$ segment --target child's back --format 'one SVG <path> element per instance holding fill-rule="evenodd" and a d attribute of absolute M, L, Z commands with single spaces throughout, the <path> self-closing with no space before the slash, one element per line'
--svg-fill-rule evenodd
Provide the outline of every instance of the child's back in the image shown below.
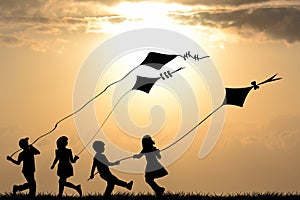
<path fill-rule="evenodd" d="M 96 153 L 96 154 L 93 161 L 100 175 L 103 179 L 107 179 L 111 174 L 110 170 L 108 166 L 108 162 L 106 162 L 107 160 L 106 156 L 104 154 L 100 153 Z"/>
<path fill-rule="evenodd" d="M 105 196 L 111 195 L 112 192 L 116 184 L 117 185 L 126 188 L 129 190 L 131 190 L 133 184 L 133 180 L 127 183 L 126 182 L 119 179 L 110 172 L 109 166 L 119 165 L 120 161 L 112 162 L 108 161 L 108 160 L 104 154 L 104 150 L 105 150 L 104 146 L 105 144 L 101 141 L 96 141 L 93 143 L 93 147 L 96 152 L 95 157 L 94 155 L 93 163 L 91 171 L 90 179 L 94 179 L 94 172 L 97 167 L 98 173 L 99 173 L 101 178 L 105 180 L 107 182 L 107 186 L 105 190 L 104 195 Z"/>
<path fill-rule="evenodd" d="M 73 168 L 71 162 L 72 161 L 73 161 L 72 153 L 71 149 L 63 148 L 57 148 L 55 154 L 56 152 L 56 156 L 59 162 L 58 165 L 58 170 L 57 175 L 61 177 L 62 176 L 68 177 L 73 176 Z"/>

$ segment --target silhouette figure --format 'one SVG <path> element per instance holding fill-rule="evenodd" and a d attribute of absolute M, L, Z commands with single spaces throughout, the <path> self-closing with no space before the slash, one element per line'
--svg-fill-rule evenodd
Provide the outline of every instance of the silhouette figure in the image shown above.
<path fill-rule="evenodd" d="M 162 195 L 165 190 L 165 188 L 164 187 L 160 187 L 154 180 L 154 179 L 162 177 L 168 175 L 168 173 L 165 168 L 161 165 L 157 159 L 157 158 L 160 159 L 161 157 L 160 152 L 161 151 L 154 146 L 155 143 L 149 135 L 145 135 L 142 140 L 142 146 L 143 148 L 139 155 L 138 153 L 132 157 L 138 159 L 145 155 L 145 157 L 147 162 L 146 166 L 145 175 L 145 180 L 150 186 L 154 191 L 157 196 L 158 196 Z"/>
<path fill-rule="evenodd" d="M 127 183 L 126 182 L 119 179 L 114 175 L 110 172 L 109 166 L 119 165 L 121 161 L 112 162 L 108 161 L 107 157 L 103 154 L 105 149 L 104 146 L 106 145 L 101 141 L 96 141 L 93 143 L 93 147 L 96 153 L 93 160 L 93 163 L 91 171 L 90 179 L 94 179 L 94 172 L 97 167 L 98 173 L 99 173 L 101 178 L 105 180 L 107 182 L 107 186 L 104 193 L 104 196 L 110 196 L 116 184 L 117 185 L 126 188 L 130 191 L 132 189 L 133 181 L 131 181 Z"/>
<path fill-rule="evenodd" d="M 13 194 L 15 195 L 17 191 L 22 191 L 28 189 L 29 189 L 29 195 L 31 196 L 35 196 L 36 190 L 36 182 L 34 177 L 35 167 L 35 161 L 34 156 L 40 154 L 40 153 L 41 152 L 31 145 L 27 144 L 29 139 L 28 137 L 19 140 L 19 145 L 22 150 L 23 148 L 23 150 L 19 155 L 17 160 L 15 160 L 11 157 L 7 155 L 7 160 L 8 160 L 17 165 L 20 165 L 22 161 L 23 163 L 22 172 L 27 182 L 28 183 L 26 183 L 22 185 L 14 185 L 13 188 Z"/>
<path fill-rule="evenodd" d="M 67 178 L 73 176 L 73 170 L 72 163 L 75 163 L 79 158 L 78 156 L 74 156 L 74 159 L 73 157 L 71 149 L 67 149 L 66 147 L 68 143 L 68 138 L 65 136 L 61 136 L 61 137 L 57 139 L 56 144 L 57 144 L 57 148 L 55 152 L 56 156 L 50 169 L 54 169 L 55 165 L 59 161 L 58 165 L 57 174 L 60 177 L 59 182 L 59 191 L 58 196 L 61 197 L 63 193 L 64 189 L 65 186 L 73 189 L 77 191 L 80 196 L 82 196 L 82 194 L 81 185 L 76 185 L 76 187 L 73 183 L 67 182 Z"/>

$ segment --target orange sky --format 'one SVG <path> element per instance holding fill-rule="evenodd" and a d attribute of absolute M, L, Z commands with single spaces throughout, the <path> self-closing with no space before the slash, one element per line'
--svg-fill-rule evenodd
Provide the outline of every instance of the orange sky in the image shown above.
<path fill-rule="evenodd" d="M 0 88 L 2 92 L 0 103 L 1 110 L 0 121 L 0 192 L 10 192 L 13 184 L 21 184 L 24 180 L 20 168 L 6 161 L 6 157 L 17 149 L 18 139 L 28 135 L 32 141 L 41 134 L 51 129 L 57 120 L 71 112 L 74 86 L 80 67 L 91 52 L 104 41 L 114 35 L 135 28 L 155 27 L 177 31 L 196 41 L 211 57 L 226 87 L 239 87 L 248 86 L 252 80 L 261 81 L 276 73 L 284 79 L 279 82 L 262 86 L 259 90 L 251 92 L 243 108 L 226 107 L 226 117 L 221 137 L 212 152 L 202 160 L 198 159 L 199 148 L 203 142 L 204 134 L 207 130 L 208 122 L 198 129 L 194 142 L 181 158 L 168 167 L 169 175 L 157 181 L 171 191 L 224 193 L 239 192 L 263 192 L 267 191 L 288 192 L 297 192 L 300 184 L 300 161 L 299 157 L 300 131 L 299 123 L 300 117 L 300 85 L 298 81 L 300 62 L 299 58 L 300 48 L 300 4 L 296 1 L 252 0 L 247 2 L 230 0 L 223 1 L 213 0 L 208 4 L 205 0 L 191 1 L 184 0 L 147 2 L 133 1 L 124 2 L 118 1 L 87 1 L 73 0 L 68 2 L 55 0 L 41 1 L 36 0 L 20 1 L 11 0 L 6 2 L 0 1 Z M 55 141 L 61 135 L 67 135 L 69 139 L 69 146 L 76 154 L 82 146 L 73 118 L 61 124 L 53 134 L 34 145 L 43 153 L 36 158 L 38 191 L 56 193 L 58 188 L 56 172 L 50 170 L 55 148 Z M 75 183 L 81 183 L 85 193 L 103 192 L 106 184 L 97 177 L 92 182 L 87 182 L 93 156 L 86 150 L 74 166 L 75 174 L 70 180 Z M 133 192 L 152 192 L 144 181 L 143 174 L 133 174 L 114 171 L 120 178 L 135 181 Z M 148 118 L 138 119 L 138 123 L 147 123 Z M 95 106 L 100 109 L 102 102 L 96 101 Z M 172 121 L 167 121 L 168 128 L 172 125 Z M 139 151 L 140 145 L 131 148 Z M 163 148 L 163 143 L 158 142 L 158 147 Z M 116 191 L 125 191 L 116 187 Z M 73 191 L 66 190 L 68 195 Z"/>

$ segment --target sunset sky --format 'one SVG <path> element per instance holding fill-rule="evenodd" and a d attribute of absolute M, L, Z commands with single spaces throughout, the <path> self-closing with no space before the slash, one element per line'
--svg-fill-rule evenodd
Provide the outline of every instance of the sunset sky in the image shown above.
<path fill-rule="evenodd" d="M 226 87 L 248 87 L 252 81 L 262 81 L 277 73 L 282 80 L 262 86 L 259 90 L 250 93 L 243 108 L 227 106 L 223 130 L 218 143 L 209 155 L 203 159 L 198 158 L 199 150 L 205 135 L 209 121 L 199 128 L 192 144 L 182 157 L 167 168 L 169 175 L 157 181 L 171 192 L 233 193 L 240 192 L 300 192 L 300 89 L 299 78 L 300 72 L 300 2 L 296 0 L 185 0 L 164 1 L 70 0 L 65 1 L 55 0 L 0 0 L 0 87 L 1 91 L 0 106 L 0 193 L 11 192 L 13 184 L 22 184 L 24 180 L 20 166 L 16 166 L 6 160 L 6 156 L 18 149 L 18 142 L 20 138 L 28 136 L 31 142 L 41 134 L 50 130 L 59 119 L 73 111 L 73 95 L 76 79 L 82 65 L 91 52 L 104 41 L 117 34 L 139 28 L 161 28 L 175 31 L 192 39 L 204 49 L 214 63 Z M 36 143 L 35 147 L 41 151 L 41 155 L 36 157 L 38 192 L 57 193 L 58 189 L 56 170 L 50 170 L 54 155 L 56 139 L 63 134 L 69 136 L 69 146 L 75 155 L 83 146 L 75 126 L 74 118 L 70 118 L 61 124 L 55 132 Z M 93 181 L 87 182 L 92 164 L 92 154 L 84 150 L 74 167 L 75 175 L 69 181 L 82 184 L 83 193 L 103 193 L 106 183 L 97 176 Z M 161 134 L 167 134 L 178 128 L 171 112 L 180 108 L 167 101 L 175 98 L 168 92 L 163 102 L 147 98 L 149 104 L 162 104 L 168 117 Z M 134 180 L 133 192 L 152 192 L 144 180 L 144 175 L 120 172 L 115 170 L 114 173 L 124 180 Z M 98 120 L 104 120 L 101 111 L 110 112 L 100 99 L 95 101 Z M 109 74 L 100 81 L 98 89 L 114 80 L 119 79 L 116 68 L 113 78 Z M 138 108 L 133 119 L 142 124 L 149 123 Z M 127 145 L 132 152 L 139 152 L 141 148 L 139 141 Z M 117 125 L 110 119 L 108 129 L 120 133 Z M 161 149 L 166 145 L 165 141 L 157 141 L 157 147 Z M 142 96 L 135 96 L 131 100 L 141 101 Z M 207 107 L 201 117 L 202 119 L 211 107 Z M 111 101 L 109 94 L 104 102 Z M 66 193 L 70 195 L 73 191 L 66 189 Z M 116 192 L 125 190 L 116 187 Z M 119 74 L 126 73 L 123 69 Z M 158 88 L 157 95 L 161 92 Z"/>

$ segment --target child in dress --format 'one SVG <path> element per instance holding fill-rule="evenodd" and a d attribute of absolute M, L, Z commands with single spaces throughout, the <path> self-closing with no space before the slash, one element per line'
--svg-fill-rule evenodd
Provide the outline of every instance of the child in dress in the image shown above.
<path fill-rule="evenodd" d="M 158 185 L 154 180 L 154 179 L 162 177 L 167 175 L 168 173 L 165 168 L 161 165 L 157 159 L 161 159 L 160 150 L 155 147 L 154 145 L 155 143 L 149 135 L 145 135 L 142 140 L 142 147 L 143 147 L 142 151 L 138 154 L 134 155 L 133 158 L 140 158 L 143 156 L 145 156 L 147 162 L 146 166 L 145 175 L 145 180 L 150 186 L 153 189 L 157 196 L 158 196 L 162 195 L 165 190 L 165 188 Z"/>
<path fill-rule="evenodd" d="M 66 147 L 68 143 L 68 139 L 66 136 L 62 136 L 57 140 L 56 145 L 57 143 L 57 148 L 55 152 L 55 158 L 51 167 L 52 170 L 55 166 L 58 161 L 58 166 L 57 175 L 60 177 L 59 182 L 59 192 L 58 196 L 61 197 L 63 193 L 64 189 L 65 186 L 76 190 L 81 197 L 82 195 L 81 185 L 79 185 L 75 186 L 73 183 L 67 182 L 67 178 L 73 176 L 73 168 L 71 163 L 75 163 L 79 158 L 78 156 L 73 157 L 71 149 L 67 149 Z"/>
<path fill-rule="evenodd" d="M 19 140 L 19 145 L 23 150 L 19 155 L 17 160 L 15 160 L 11 157 L 7 155 L 7 160 L 8 160 L 17 165 L 20 165 L 22 161 L 23 163 L 22 172 L 27 182 L 28 183 L 26 183 L 22 185 L 14 185 L 13 188 L 13 194 L 15 195 L 17 191 L 22 191 L 28 189 L 29 189 L 29 194 L 30 196 L 34 196 L 36 192 L 36 182 L 34 177 L 35 167 L 35 161 L 34 156 L 40 154 L 39 150 L 38 150 L 34 147 L 33 146 L 28 144 L 28 142 L 29 138 L 27 137 Z"/>
<path fill-rule="evenodd" d="M 132 189 L 133 181 L 131 181 L 127 183 L 119 179 L 115 176 L 113 175 L 109 169 L 109 166 L 118 165 L 120 164 L 120 161 L 112 162 L 108 161 L 107 157 L 103 154 L 105 147 L 104 149 L 105 144 L 101 141 L 96 141 L 93 143 L 93 147 L 96 152 L 95 157 L 94 155 L 93 163 L 91 171 L 90 179 L 94 179 L 94 172 L 97 167 L 98 173 L 99 173 L 101 178 L 105 180 L 107 182 L 107 186 L 103 196 L 107 196 L 111 195 L 115 185 L 117 185 L 126 188 L 130 191 Z"/>

